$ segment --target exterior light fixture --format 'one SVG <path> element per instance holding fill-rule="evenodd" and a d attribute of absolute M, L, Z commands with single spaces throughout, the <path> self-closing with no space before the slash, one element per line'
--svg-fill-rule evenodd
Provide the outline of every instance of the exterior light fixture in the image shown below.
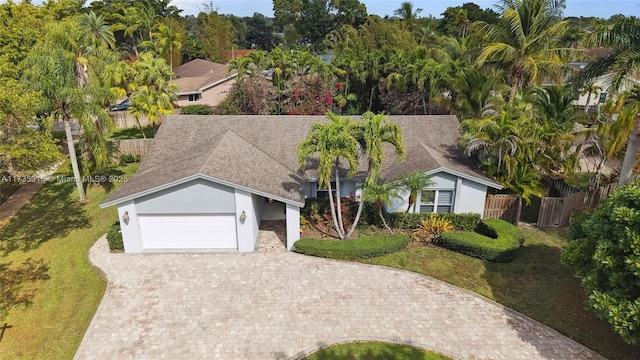
<path fill-rule="evenodd" d="M 128 212 L 129 211 L 125 211 L 125 213 L 123 215 L 122 219 L 125 225 L 128 225 L 129 224 L 130 218 Z"/>
<path fill-rule="evenodd" d="M 244 223 L 244 220 L 245 222 L 247 216 L 246 215 L 245 211 L 244 212 L 244 209 L 239 217 L 240 222 L 243 223 Z"/>

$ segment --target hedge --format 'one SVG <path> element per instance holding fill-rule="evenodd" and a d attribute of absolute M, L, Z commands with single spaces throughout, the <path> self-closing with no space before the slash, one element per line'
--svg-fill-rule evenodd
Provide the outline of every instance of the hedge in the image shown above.
<path fill-rule="evenodd" d="M 183 106 L 180 108 L 181 112 L 181 114 L 186 115 L 211 115 L 213 112 L 210 106 L 194 104 L 195 105 L 189 105 Z"/>
<path fill-rule="evenodd" d="M 107 239 L 109 246 L 110 250 L 123 250 L 124 248 L 123 241 L 120 224 L 119 222 L 115 222 L 111 227 L 107 233 Z"/>
<path fill-rule="evenodd" d="M 440 245 L 448 249 L 482 259 L 497 262 L 507 262 L 515 258 L 517 250 L 520 248 L 524 241 L 524 234 L 519 228 L 505 221 L 497 219 L 487 219 L 480 222 L 477 227 L 475 232 L 447 232 L 442 234 Z"/>
<path fill-rule="evenodd" d="M 312 256 L 344 260 L 363 259 L 380 256 L 398 251 L 403 249 L 410 243 L 410 239 L 407 235 L 401 234 L 393 235 L 376 235 L 361 237 L 353 239 L 341 240 L 305 239 L 298 240 L 295 244 L 295 251 L 302 254 Z"/>

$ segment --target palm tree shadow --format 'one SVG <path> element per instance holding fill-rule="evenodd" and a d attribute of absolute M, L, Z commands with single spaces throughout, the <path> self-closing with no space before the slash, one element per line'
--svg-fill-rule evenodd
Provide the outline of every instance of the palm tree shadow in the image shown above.
<path fill-rule="evenodd" d="M 11 266 L 11 263 L 0 263 L 0 284 L 2 284 L 2 291 L 0 294 L 0 318 L 4 318 L 10 309 L 17 306 L 29 306 L 36 293 L 33 284 L 37 282 L 49 279 L 49 268 L 42 259 L 36 260 L 29 258 L 18 266 Z"/>
<path fill-rule="evenodd" d="M 90 223 L 82 204 L 76 201 L 72 195 L 75 190 L 75 181 L 51 181 L 43 186 L 23 209 L 7 224 L 0 229 L 0 250 L 5 255 L 17 250 L 27 251 L 37 248 L 42 244 L 53 238 L 66 236 L 71 230 L 90 227 Z"/>

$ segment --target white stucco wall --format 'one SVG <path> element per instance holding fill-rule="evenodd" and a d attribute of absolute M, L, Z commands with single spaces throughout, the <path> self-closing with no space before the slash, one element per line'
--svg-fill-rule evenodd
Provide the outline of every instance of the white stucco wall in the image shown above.
<path fill-rule="evenodd" d="M 477 213 L 482 216 L 484 212 L 485 202 L 486 198 L 487 186 L 465 179 L 460 179 L 461 185 L 455 195 L 454 212 L 457 213 Z"/>
<path fill-rule="evenodd" d="M 139 253 L 143 251 L 143 249 L 140 232 L 138 216 L 136 211 L 134 201 L 129 201 L 124 203 L 117 205 L 117 209 L 121 227 L 121 231 L 123 239 L 124 249 L 125 253 Z M 123 219 L 126 212 L 129 218 L 128 224 L 125 223 Z"/>
<path fill-rule="evenodd" d="M 235 189 L 236 219 L 236 224 L 238 244 L 238 250 L 241 252 L 250 252 L 254 251 L 257 237 L 257 232 L 254 228 L 254 223 L 257 219 L 256 213 L 251 193 L 239 189 Z M 241 213 L 244 211 L 246 217 L 244 221 L 241 221 Z"/>
<path fill-rule="evenodd" d="M 290 250 L 294 250 L 294 245 L 296 241 L 300 239 L 300 209 L 297 205 L 286 204 L 286 227 L 287 249 Z"/>

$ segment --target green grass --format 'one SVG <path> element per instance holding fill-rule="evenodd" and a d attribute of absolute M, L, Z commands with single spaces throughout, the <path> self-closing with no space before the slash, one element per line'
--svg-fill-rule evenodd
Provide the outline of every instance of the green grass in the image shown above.
<path fill-rule="evenodd" d="M 579 280 L 569 268 L 560 263 L 560 254 L 567 241 L 562 231 L 544 230 L 529 226 L 523 226 L 525 241 L 516 258 L 510 263 L 494 263 L 473 258 L 434 246 L 413 248 L 376 258 L 364 260 L 364 262 L 409 270 L 436 278 L 487 297 L 543 323 L 611 359 L 636 359 L 640 351 L 640 347 L 627 345 L 614 333 L 609 324 L 598 319 L 584 308 L 586 297 Z"/>
<path fill-rule="evenodd" d="M 429 360 L 445 360 L 451 358 L 428 351 L 426 351 L 409 346 L 376 342 L 356 342 L 331 346 L 306 357 L 307 360 L 337 360 L 341 359 L 350 360 Z"/>
<path fill-rule="evenodd" d="M 89 201 L 86 205 L 78 203 L 75 182 L 49 182 L 43 186 L 30 202 L 6 225 L 0 229 L 0 281 L 3 285 L 3 292 L 0 297 L 0 325 L 9 324 L 0 343 L 0 359 L 69 359 L 73 357 L 105 291 L 106 283 L 102 274 L 90 264 L 87 254 L 89 249 L 108 229 L 117 218 L 115 208 L 101 209 L 97 205 L 107 197 L 106 186 L 87 186 Z M 135 172 L 137 163 L 121 168 L 123 175 L 129 176 Z"/>
<path fill-rule="evenodd" d="M 139 139 L 143 138 L 142 134 L 139 128 L 135 127 L 132 128 L 116 129 L 108 136 L 108 140 L 114 140 L 135 139 Z M 152 126 L 143 127 L 146 138 L 154 138 L 157 129 Z"/>

